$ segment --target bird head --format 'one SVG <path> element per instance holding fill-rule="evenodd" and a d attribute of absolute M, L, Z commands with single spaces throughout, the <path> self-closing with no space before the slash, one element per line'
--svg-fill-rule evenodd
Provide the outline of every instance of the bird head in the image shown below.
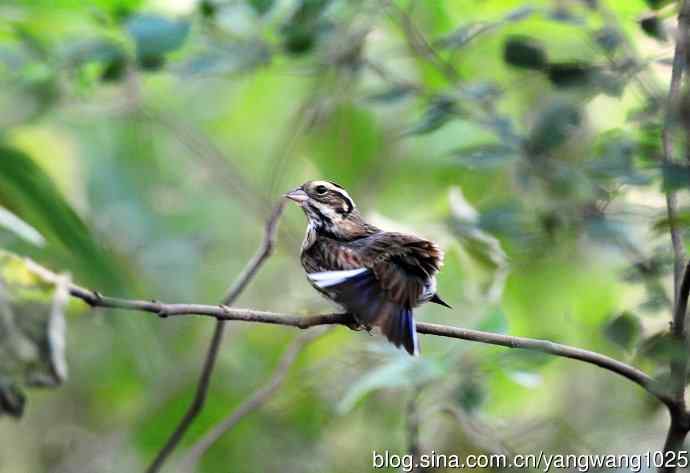
<path fill-rule="evenodd" d="M 343 187 L 331 181 L 315 180 L 306 182 L 301 186 L 286 194 L 285 197 L 297 203 L 303 210 L 308 219 L 311 228 L 320 233 L 338 238 L 346 238 L 358 236 L 369 231 L 369 226 L 364 223 L 352 199 Z"/>

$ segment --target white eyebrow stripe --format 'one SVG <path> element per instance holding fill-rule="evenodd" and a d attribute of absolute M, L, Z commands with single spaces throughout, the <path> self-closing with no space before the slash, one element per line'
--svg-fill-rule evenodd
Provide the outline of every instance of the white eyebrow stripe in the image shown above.
<path fill-rule="evenodd" d="M 351 210 L 355 208 L 354 202 L 347 192 L 344 189 L 340 188 L 335 188 L 334 190 L 340 193 L 348 202 Z"/>
<path fill-rule="evenodd" d="M 314 186 L 322 185 L 333 191 L 338 193 L 342 196 L 348 201 L 350 210 L 355 208 L 355 204 L 353 200 L 345 189 L 334 184 L 328 181 L 314 181 Z"/>

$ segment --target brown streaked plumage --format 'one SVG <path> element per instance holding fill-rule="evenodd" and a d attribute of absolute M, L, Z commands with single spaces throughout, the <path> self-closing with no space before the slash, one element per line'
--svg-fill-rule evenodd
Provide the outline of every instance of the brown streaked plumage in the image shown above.
<path fill-rule="evenodd" d="M 425 302 L 433 302 L 448 306 L 436 293 L 436 274 L 442 265 L 443 253 L 435 243 L 409 234 L 386 232 L 365 222 L 347 191 L 331 181 L 309 181 L 285 196 L 300 205 L 308 218 L 308 227 L 301 251 L 301 262 L 312 285 L 320 292 L 341 305 L 367 328 L 376 326 L 395 346 L 402 346 L 411 354 L 418 354 L 418 345 L 412 309 Z"/>

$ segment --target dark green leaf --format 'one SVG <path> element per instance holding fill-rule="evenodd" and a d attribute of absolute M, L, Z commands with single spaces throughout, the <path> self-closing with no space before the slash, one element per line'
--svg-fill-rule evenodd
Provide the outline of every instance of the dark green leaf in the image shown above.
<path fill-rule="evenodd" d="M 9 415 L 16 418 L 20 418 L 23 414 L 26 400 L 24 393 L 19 388 L 16 384 L 10 382 L 0 377 L 0 417 L 3 415 Z"/>
<path fill-rule="evenodd" d="M 490 168 L 496 168 L 513 162 L 519 158 L 519 150 L 512 147 L 499 144 L 482 144 L 473 146 L 466 147 L 453 151 L 452 154 L 457 159 L 459 164 L 475 169 Z"/>
<path fill-rule="evenodd" d="M 587 86 L 591 84 L 595 70 L 592 66 L 584 63 L 574 62 L 565 62 L 561 63 L 552 63 L 548 65 L 546 73 L 549 80 L 557 87 Z"/>
<path fill-rule="evenodd" d="M 638 341 L 641 331 L 641 324 L 639 318 L 629 312 L 623 312 L 608 323 L 604 328 L 604 333 L 609 340 L 627 350 L 632 348 Z"/>
<path fill-rule="evenodd" d="M 291 29 L 285 32 L 285 39 L 284 46 L 287 52 L 292 54 L 299 55 L 309 52 L 314 46 L 316 42 L 315 32 L 298 29 Z"/>
<path fill-rule="evenodd" d="M 34 161 L 21 151 L 0 145 L 0 202 L 40 232 L 47 239 L 48 243 L 59 243 L 70 254 L 91 270 L 92 276 L 108 278 L 111 283 L 117 274 L 92 237 L 91 233 L 79 216 L 65 200 L 52 181 Z"/>
<path fill-rule="evenodd" d="M 199 4 L 199 10 L 201 14 L 204 18 L 214 18 L 218 10 L 218 6 L 214 0 L 202 0 Z"/>
<path fill-rule="evenodd" d="M 622 43 L 622 39 L 619 33 L 615 28 L 605 27 L 600 30 L 596 32 L 594 36 L 597 43 L 603 49 L 608 52 L 612 52 L 616 50 Z"/>
<path fill-rule="evenodd" d="M 415 91 L 412 87 L 403 85 L 396 85 L 391 87 L 380 92 L 374 93 L 368 96 L 367 99 L 373 102 L 377 102 L 388 103 L 395 102 L 402 99 L 407 97 Z"/>
<path fill-rule="evenodd" d="M 519 7 L 505 15 L 503 20 L 507 22 L 515 22 L 520 21 L 527 18 L 537 11 L 534 7 L 528 5 L 526 6 Z"/>
<path fill-rule="evenodd" d="M 690 184 L 690 167 L 684 164 L 676 163 L 665 163 L 662 165 L 663 185 L 663 189 L 666 191 L 672 191 L 688 187 Z"/>
<path fill-rule="evenodd" d="M 686 348 L 668 332 L 662 332 L 654 335 L 642 341 L 639 348 L 639 354 L 644 357 L 649 358 L 662 363 L 668 363 L 675 359 L 680 359 L 685 356 Z"/>
<path fill-rule="evenodd" d="M 337 406 L 337 410 L 343 414 L 349 412 L 360 400 L 371 392 L 382 389 L 400 387 L 406 387 L 424 384 L 445 375 L 448 369 L 445 363 L 431 358 L 425 358 L 401 356 L 394 359 L 385 364 L 375 367 L 349 386 L 347 392 Z"/>
<path fill-rule="evenodd" d="M 532 155 L 541 155 L 549 152 L 562 145 L 573 133 L 578 128 L 582 121 L 582 117 L 580 109 L 572 103 L 566 102 L 556 102 L 546 107 L 540 114 L 528 137 L 525 145 L 528 152 Z"/>
<path fill-rule="evenodd" d="M 634 185 L 640 185 L 649 184 L 652 178 L 647 174 L 642 174 L 635 166 L 635 155 L 637 151 L 637 143 L 630 137 L 624 133 L 610 133 L 604 134 L 597 144 L 595 158 L 587 162 L 586 166 L 587 174 L 596 180 L 606 182 L 612 180 L 617 180 L 622 183 Z"/>
<path fill-rule="evenodd" d="M 149 55 L 145 56 L 138 57 L 138 63 L 142 70 L 151 71 L 155 71 L 160 70 L 164 66 L 165 62 L 165 57 L 162 55 Z"/>
<path fill-rule="evenodd" d="M 661 41 L 667 41 L 668 37 L 662 21 L 655 15 L 651 15 L 643 18 L 639 21 L 641 29 L 649 36 Z"/>
<path fill-rule="evenodd" d="M 441 96 L 433 100 L 418 123 L 414 124 L 410 129 L 403 133 L 403 135 L 412 135 L 429 133 L 438 129 L 454 117 L 459 111 L 455 101 L 449 97 Z"/>
<path fill-rule="evenodd" d="M 330 0 L 301 0 L 298 7 L 288 22 L 283 27 L 281 31 L 284 37 L 284 46 L 287 52 L 292 54 L 299 55 L 306 53 L 312 50 L 316 43 L 317 37 L 321 29 L 325 24 L 321 17 L 323 12 L 330 3 Z"/>
<path fill-rule="evenodd" d="M 463 376 L 463 378 L 456 390 L 456 397 L 457 401 L 464 411 L 471 413 L 477 410 L 483 404 L 487 397 L 487 391 L 486 386 L 484 386 L 476 376 L 468 377 Z"/>
<path fill-rule="evenodd" d="M 115 58 L 108 62 L 102 72 L 100 77 L 102 81 L 107 82 L 113 82 L 121 80 L 124 76 L 126 71 L 126 67 L 127 63 L 125 57 Z"/>
<path fill-rule="evenodd" d="M 253 40 L 248 42 L 240 41 L 226 47 L 210 47 L 204 51 L 195 55 L 181 65 L 178 70 L 185 75 L 200 75 L 231 74 L 244 72 L 269 62 L 271 58 L 271 54 L 265 44 L 259 41 Z"/>
<path fill-rule="evenodd" d="M 670 4 L 675 2 L 677 0 L 645 0 L 645 1 L 649 7 L 655 10 L 658 10 Z"/>
<path fill-rule="evenodd" d="M 658 218 L 654 222 L 653 229 L 660 234 L 670 231 L 671 223 L 681 227 L 690 227 L 690 209 L 686 208 L 681 208 L 676 214 L 674 220 L 670 219 L 666 211 L 662 212 Z"/>
<path fill-rule="evenodd" d="M 154 64 L 159 65 L 163 59 L 164 55 L 182 47 L 189 33 L 190 23 L 186 20 L 172 20 L 162 16 L 150 14 L 139 14 L 128 19 L 125 26 L 128 32 L 134 40 L 136 45 L 137 57 L 140 63 L 145 64 L 150 67 Z"/>
<path fill-rule="evenodd" d="M 543 69 L 547 63 L 547 59 L 546 54 L 542 45 L 539 41 L 531 38 L 514 36 L 507 39 L 504 48 L 504 58 L 505 62 L 513 66 L 521 68 L 539 70 Z"/>
<path fill-rule="evenodd" d="M 263 15 L 270 11 L 274 4 L 274 0 L 249 0 L 249 3 L 259 15 Z"/>
<path fill-rule="evenodd" d="M 527 18 L 535 12 L 535 8 L 528 6 L 524 6 L 511 11 L 500 20 L 491 22 L 475 22 L 461 26 L 449 35 L 436 42 L 433 46 L 443 48 L 458 48 L 466 45 L 476 37 L 484 33 L 489 32 L 507 23 L 516 22 Z"/>
<path fill-rule="evenodd" d="M 59 284 L 54 281 L 47 281 L 33 270 L 30 261 L 0 250 L 0 415 L 6 413 L 17 417 L 21 415 L 24 405 L 24 398 L 19 386 L 54 387 L 59 386 L 67 376 L 67 366 L 64 353 L 65 337 L 64 309 L 69 299 L 67 280 L 63 278 Z"/>
<path fill-rule="evenodd" d="M 568 9 L 564 7 L 557 7 L 552 10 L 548 13 L 548 18 L 554 21 L 573 24 L 574 25 L 582 25 L 586 22 L 583 17 L 575 15 Z"/>

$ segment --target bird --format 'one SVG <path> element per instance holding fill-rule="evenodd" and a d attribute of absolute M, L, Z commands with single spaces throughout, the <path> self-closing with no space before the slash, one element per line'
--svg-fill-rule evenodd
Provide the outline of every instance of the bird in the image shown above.
<path fill-rule="evenodd" d="M 436 275 L 443 263 L 443 250 L 435 243 L 412 234 L 384 231 L 365 221 L 348 192 L 340 185 L 328 180 L 311 180 L 284 195 L 297 203 L 305 213 L 308 223 L 300 254 L 301 264 L 311 285 L 324 296 L 342 306 L 360 326 L 370 331 L 375 327 L 396 347 L 403 347 L 411 356 L 419 355 L 419 345 L 413 313 L 414 308 L 426 302 L 436 303 L 451 308 L 436 292 Z"/>

